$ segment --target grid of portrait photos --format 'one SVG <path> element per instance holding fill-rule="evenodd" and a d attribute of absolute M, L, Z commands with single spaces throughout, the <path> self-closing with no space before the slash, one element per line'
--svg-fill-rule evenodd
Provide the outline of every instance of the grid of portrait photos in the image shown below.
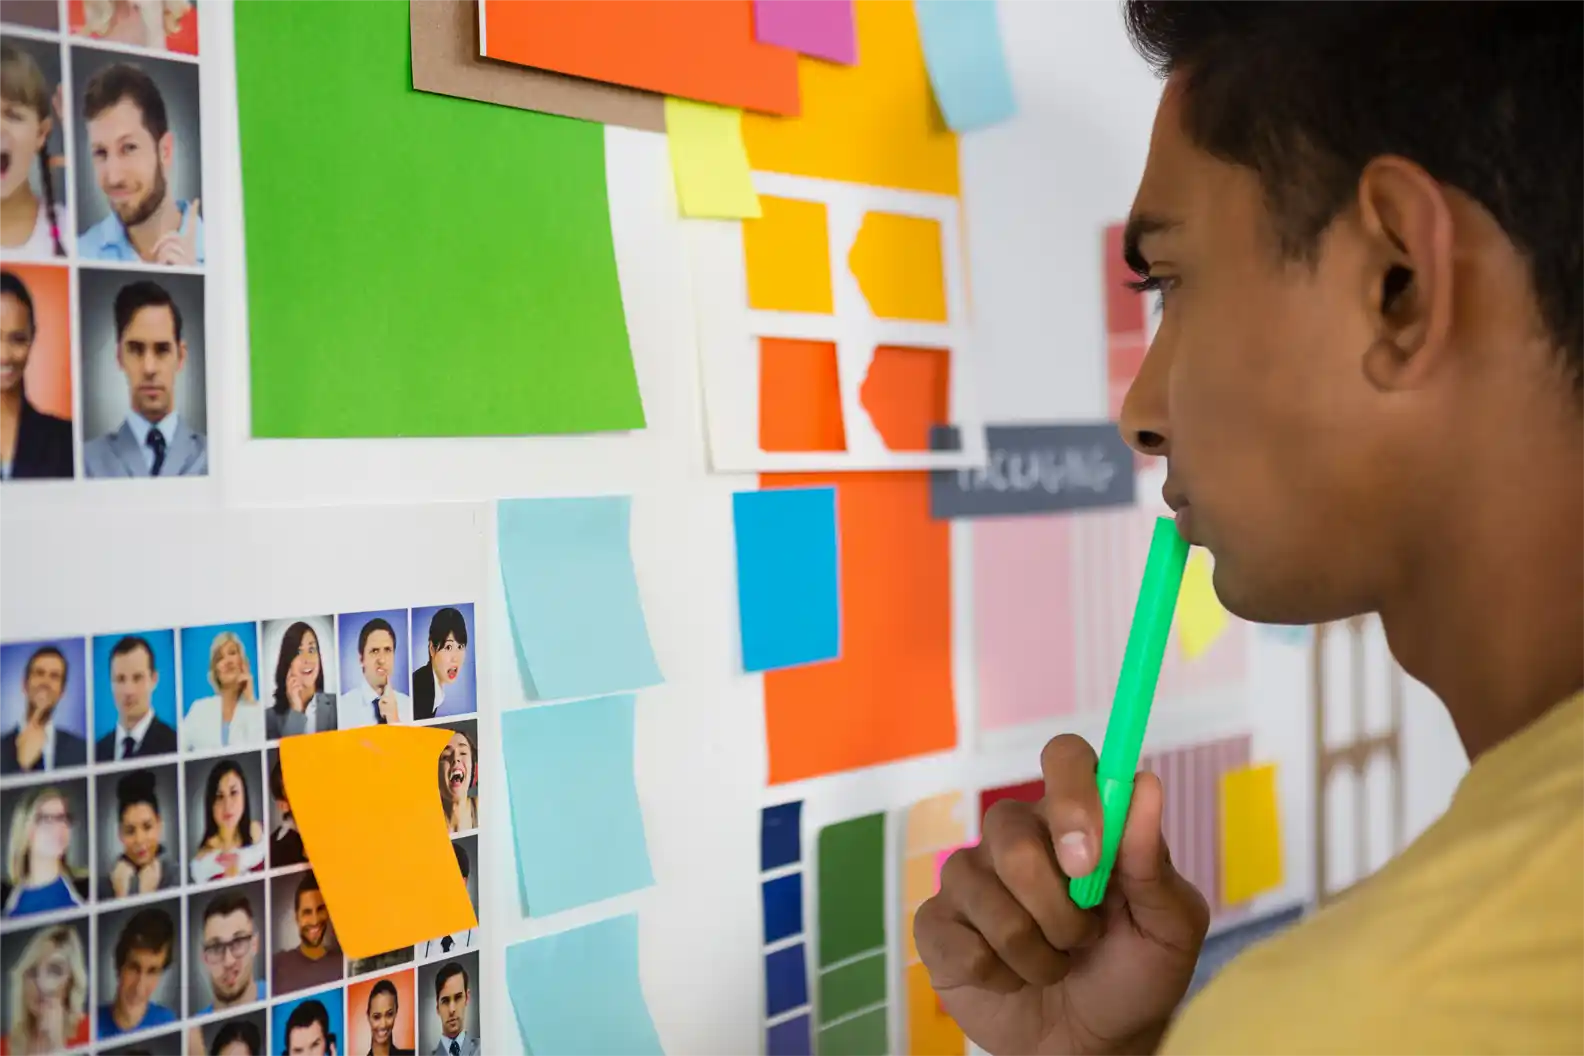
<path fill-rule="evenodd" d="M 0 479 L 12 486 L 40 480 L 207 476 L 209 463 L 206 385 L 205 240 L 202 199 L 198 23 L 203 11 L 190 0 L 6 0 L 0 7 L 0 435 Z"/>
<path fill-rule="evenodd" d="M 360 960 L 344 957 L 295 820 L 277 756 L 280 739 L 384 723 L 437 725 L 453 733 L 436 766 L 436 797 L 476 914 L 479 888 L 478 692 L 474 604 L 463 603 L 163 629 L 131 629 L 80 637 L 0 643 L 0 769 L 6 860 L 0 900 L 0 973 L 6 994 L 0 1054 L 72 1052 L 175 1054 L 479 1053 L 479 934 L 476 928 Z M 401 839 L 401 819 L 392 819 L 390 839 Z"/>

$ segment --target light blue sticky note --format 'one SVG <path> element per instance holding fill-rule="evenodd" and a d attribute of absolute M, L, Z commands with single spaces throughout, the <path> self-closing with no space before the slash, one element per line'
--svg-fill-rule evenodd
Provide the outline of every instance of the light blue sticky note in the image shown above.
<path fill-rule="evenodd" d="M 916 0 L 917 19 L 930 81 L 940 110 L 950 128 L 959 132 L 985 127 L 1014 116 L 1016 106 L 1002 45 L 995 0 Z"/>
<path fill-rule="evenodd" d="M 564 932 L 518 943 L 506 949 L 506 981 L 525 1050 L 547 1056 L 663 1056 L 663 1050 L 645 1001 L 639 977 L 637 917 L 628 914 Z"/>
<path fill-rule="evenodd" d="M 524 914 L 539 917 L 650 886 L 653 879 L 633 772 L 635 698 L 629 694 L 507 711 L 502 715 L 502 735 L 511 818 L 517 855 L 519 890 Z"/>
<path fill-rule="evenodd" d="M 833 487 L 774 489 L 733 494 L 733 505 L 743 666 L 748 671 L 762 671 L 836 659 L 840 652 L 840 598 L 836 493 Z"/>
<path fill-rule="evenodd" d="M 520 663 L 526 669 L 525 688 L 533 699 L 565 699 L 641 688 L 662 682 L 649 639 L 629 547 L 630 497 L 503 500 L 498 503 L 498 546 L 506 598 Z"/>

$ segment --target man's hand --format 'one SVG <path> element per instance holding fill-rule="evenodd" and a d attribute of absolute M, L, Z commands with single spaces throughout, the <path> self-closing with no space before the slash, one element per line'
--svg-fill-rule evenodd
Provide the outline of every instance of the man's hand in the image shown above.
<path fill-rule="evenodd" d="M 993 1054 L 1153 1052 L 1173 1012 L 1187 990 L 1210 919 L 1205 899 L 1171 865 L 1161 832 L 1162 788 L 1153 774 L 1139 774 L 1105 902 L 1094 911 L 1079 910 L 1068 896 L 1069 877 L 1087 875 L 1099 858 L 1102 816 L 1096 788 L 1096 752 L 1083 739 L 1067 734 L 1048 743 L 1041 755 L 1046 794 L 1038 804 L 999 801 L 986 816 L 979 845 L 957 851 L 944 865 L 940 892 L 920 907 L 914 920 L 917 946 L 944 1008 L 976 1044 Z"/>
<path fill-rule="evenodd" d="M 41 760 L 46 739 L 46 729 L 44 725 L 38 724 L 30 719 L 21 724 L 16 740 L 16 748 L 19 768 L 25 771 L 33 769 Z"/>
<path fill-rule="evenodd" d="M 167 233 L 156 242 L 151 254 L 152 261 L 159 264 L 177 266 L 194 266 L 198 265 L 197 244 L 198 222 L 200 216 L 200 200 L 194 199 L 183 219 L 183 223 L 177 231 Z"/>
<path fill-rule="evenodd" d="M 379 713 L 386 723 L 391 724 L 399 722 L 399 707 L 394 688 L 388 684 L 379 698 Z"/>

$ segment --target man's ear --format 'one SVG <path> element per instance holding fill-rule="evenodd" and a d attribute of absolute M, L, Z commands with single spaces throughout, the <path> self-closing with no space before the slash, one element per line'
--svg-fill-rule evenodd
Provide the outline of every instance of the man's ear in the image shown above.
<path fill-rule="evenodd" d="M 178 363 L 177 367 L 178 371 L 184 368 L 186 364 L 188 356 L 188 346 L 184 339 L 177 342 L 178 358 Z"/>
<path fill-rule="evenodd" d="M 168 129 L 158 140 L 158 146 L 159 158 L 163 166 L 168 168 L 173 162 L 174 135 Z"/>

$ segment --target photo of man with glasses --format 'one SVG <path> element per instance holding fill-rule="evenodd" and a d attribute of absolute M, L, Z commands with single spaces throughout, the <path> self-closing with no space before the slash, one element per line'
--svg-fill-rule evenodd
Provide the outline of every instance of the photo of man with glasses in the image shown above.
<path fill-rule="evenodd" d="M 206 996 L 211 1000 L 195 1014 L 200 1016 L 253 1004 L 264 999 L 265 987 L 261 970 L 263 889 L 260 883 L 225 889 L 205 899 L 194 899 L 190 905 L 195 914 L 201 905 L 201 917 L 192 921 L 190 932 L 196 943 L 193 977 L 189 984 L 189 1000 L 193 1006 L 200 1006 Z"/>

